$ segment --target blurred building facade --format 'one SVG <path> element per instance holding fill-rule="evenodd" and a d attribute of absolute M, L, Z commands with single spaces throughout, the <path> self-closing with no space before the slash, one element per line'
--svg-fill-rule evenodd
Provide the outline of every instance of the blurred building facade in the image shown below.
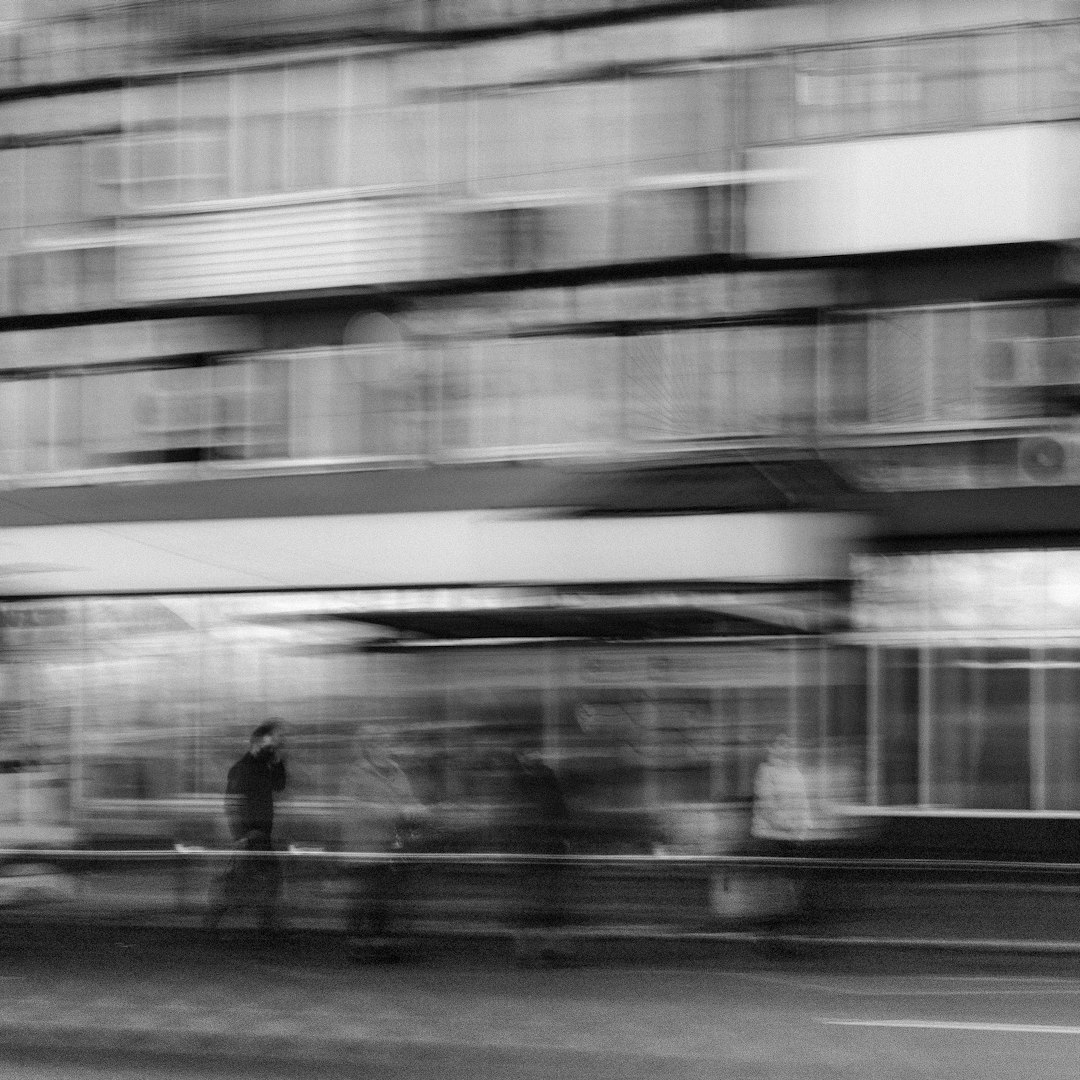
<path fill-rule="evenodd" d="M 706 846 L 718 844 L 718 807 L 745 802 L 767 744 L 784 729 L 821 749 L 854 746 L 865 766 L 863 801 L 889 819 L 1080 813 L 1073 685 L 1080 662 L 1071 538 L 1078 525 L 1076 274 L 1080 8 L 1070 3 L 637 3 L 614 0 L 277 0 L 255 6 L 234 0 L 6 3 L 0 59 L 0 207 L 0 461 L 9 661 L 4 687 L 13 761 L 53 758 L 50 782 L 83 816 L 160 830 L 202 800 L 209 815 L 237 738 L 268 709 L 295 717 L 300 739 L 295 830 L 331 803 L 358 726 L 396 726 L 432 801 L 456 805 L 478 786 L 453 763 L 495 740 L 532 739 L 579 777 L 580 799 L 595 809 L 652 809 Z"/>

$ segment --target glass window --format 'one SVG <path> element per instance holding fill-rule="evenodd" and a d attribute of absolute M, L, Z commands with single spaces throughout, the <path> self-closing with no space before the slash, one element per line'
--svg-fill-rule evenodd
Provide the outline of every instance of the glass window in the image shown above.
<path fill-rule="evenodd" d="M 918 125 L 932 127 L 964 127 L 971 123 L 972 105 L 970 88 L 974 81 L 971 68 L 970 39 L 962 37 L 947 37 L 921 42 L 910 42 L 907 47 L 912 63 L 919 72 L 920 85 Z"/>
<path fill-rule="evenodd" d="M 1036 25 L 1025 27 L 1023 33 L 1021 77 L 1023 82 L 1025 117 L 1044 119 L 1074 118 L 1080 99 L 1080 26 L 1072 22 L 1063 24 Z"/>
<path fill-rule="evenodd" d="M 47 232 L 58 232 L 87 217 L 84 207 L 84 190 L 87 178 L 84 167 L 84 144 L 72 143 L 34 147 L 24 151 L 25 176 L 24 180 L 25 222 L 29 228 Z"/>
<path fill-rule="evenodd" d="M 798 372 L 796 364 L 788 365 L 788 351 L 793 339 L 793 331 L 774 325 L 729 329 L 731 356 L 735 363 L 736 392 L 734 401 L 733 432 L 761 434 L 783 430 L 791 423 L 787 411 L 787 398 L 797 401 L 803 414 L 809 409 L 808 388 L 804 372 Z"/>
<path fill-rule="evenodd" d="M 629 113 L 629 175 L 637 177 L 651 177 L 719 171 L 725 170 L 733 137 L 732 77 L 726 70 L 715 70 L 659 76 L 645 76 L 628 80 L 626 89 Z"/>
<path fill-rule="evenodd" d="M 933 311 L 929 313 L 930 362 L 932 367 L 931 405 L 935 419 L 943 421 L 977 419 L 982 417 L 978 393 L 978 376 L 972 342 L 973 336 L 971 310 L 966 308 Z"/>
<path fill-rule="evenodd" d="M 845 52 L 844 98 L 848 117 L 844 130 L 852 134 L 873 134 L 908 129 L 916 122 L 919 92 L 918 76 L 911 66 L 906 43 L 855 49 Z"/>
<path fill-rule="evenodd" d="M 814 328 L 805 326 L 763 326 L 744 330 L 743 334 L 749 337 L 746 366 L 740 373 L 746 389 L 764 393 L 765 401 L 751 411 L 753 430 L 766 433 L 805 429 L 813 418 L 815 406 L 815 388 L 814 377 L 816 362 Z M 744 389 L 743 399 L 753 403 L 753 396 Z"/>
<path fill-rule="evenodd" d="M 472 180 L 478 192 L 489 194 L 571 191 L 606 185 L 623 177 L 626 153 L 623 137 L 625 118 L 625 87 L 620 79 L 581 84 L 571 84 L 479 96 L 474 105 L 477 134 L 477 151 Z"/>
<path fill-rule="evenodd" d="M 2 387 L 3 412 L 12 419 L 12 428 L 5 432 L 5 448 L 15 470 L 29 473 L 54 472 L 81 468 L 84 462 L 83 445 L 83 417 L 81 380 L 74 376 L 43 375 L 39 377 L 3 380 Z"/>
<path fill-rule="evenodd" d="M 340 144 L 337 131 L 337 118 L 335 114 L 320 112 L 290 113 L 290 174 L 288 182 L 290 190 L 322 190 L 338 186 L 338 171 L 336 158 Z"/>
<path fill-rule="evenodd" d="M 715 799 L 713 768 L 715 735 L 711 701 L 706 690 L 696 694 L 686 693 L 679 697 L 667 692 L 655 702 L 655 716 L 652 744 L 646 752 L 656 776 L 653 781 L 656 799 L 661 803 L 709 803 Z"/>
<path fill-rule="evenodd" d="M 482 339 L 443 354 L 443 447 L 449 450 L 512 450 L 516 448 L 594 445 L 614 435 L 610 385 L 603 375 L 611 376 L 609 342 L 602 339 L 583 339 L 553 336 L 512 339 Z"/>
<path fill-rule="evenodd" d="M 237 194 L 246 196 L 281 192 L 286 188 L 285 99 L 285 78 L 283 70 L 237 73 L 234 83 L 237 101 L 237 130 L 236 155 Z"/>
<path fill-rule="evenodd" d="M 56 843 L 56 828 L 69 828 L 79 764 L 72 752 L 83 688 L 81 660 L 81 601 L 35 601 L 4 612 L 5 669 L 3 702 L 0 706 L 0 821 L 8 832 L 30 842 Z"/>
<path fill-rule="evenodd" d="M 436 393 L 434 408 L 436 449 L 443 452 L 467 449 L 473 446 L 473 429 L 471 381 L 472 353 L 476 347 L 475 341 L 443 341 L 425 351 L 436 381 Z"/>
<path fill-rule="evenodd" d="M 6 477 L 15 477 L 20 475 L 27 469 L 26 456 L 26 448 L 27 434 L 24 428 L 26 422 L 23 381 L 10 379 L 0 380 L 0 473 Z"/>
<path fill-rule="evenodd" d="M 1026 80 L 1022 69 L 1023 31 L 1015 28 L 987 33 L 978 33 L 969 42 L 969 53 L 973 66 L 971 94 L 972 118 L 977 124 L 1018 121 L 1024 119 L 1022 92 Z"/>
<path fill-rule="evenodd" d="M 696 395 L 685 392 L 685 382 L 693 382 L 694 371 L 676 370 L 671 360 L 672 334 L 634 334 L 622 339 L 624 382 L 624 422 L 628 435 L 635 440 L 669 438 L 680 424 L 685 426 L 688 419 L 683 412 Z"/>
<path fill-rule="evenodd" d="M 257 195 L 278 193 L 285 189 L 285 178 L 283 166 L 285 162 L 285 121 L 282 113 L 245 114 L 238 121 L 237 156 L 237 171 L 238 195 Z"/>
<path fill-rule="evenodd" d="M 744 70 L 740 81 L 742 88 L 742 106 L 747 113 L 746 126 L 750 145 L 785 142 L 794 137 L 797 106 L 796 102 L 799 74 L 792 57 L 776 56 L 766 62 Z"/>
<path fill-rule="evenodd" d="M 291 456 L 302 459 L 355 456 L 359 453 L 359 425 L 356 405 L 359 389 L 346 355 L 335 351 L 296 355 L 292 362 L 290 448 Z"/>
<path fill-rule="evenodd" d="M 729 328 L 711 328 L 698 331 L 684 332 L 685 344 L 695 352 L 701 371 L 701 379 L 697 406 L 701 414 L 700 423 L 702 433 L 720 435 L 739 433 L 741 420 L 738 397 L 739 375 L 737 369 L 740 355 L 736 348 L 736 336 Z"/>
<path fill-rule="evenodd" d="M 811 52 L 798 54 L 794 60 L 794 85 L 799 137 L 812 139 L 834 137 L 849 133 L 852 119 L 846 100 L 846 68 L 845 53 L 837 50 L 829 50 L 817 53 Z"/>
<path fill-rule="evenodd" d="M 880 683 L 879 714 L 876 718 L 879 760 L 876 764 L 881 800 L 884 805 L 913 806 L 919 803 L 919 767 L 920 673 L 919 650 L 912 648 L 890 648 L 879 650 L 878 657 Z"/>
<path fill-rule="evenodd" d="M 100 465 L 204 460 L 211 444 L 210 397 L 208 391 L 209 369 L 201 365 L 193 366 L 135 369 L 91 373 L 82 378 L 87 398 L 87 447 L 93 463 Z"/>
<path fill-rule="evenodd" d="M 812 415 L 813 332 L 810 328 L 757 326 L 750 328 L 720 328 L 627 338 L 628 418 L 639 437 L 709 437 L 782 431 L 797 423 L 808 423 Z"/>
<path fill-rule="evenodd" d="M 291 454 L 296 457 L 344 457 L 410 455 L 422 452 L 427 444 L 427 429 L 430 423 L 432 386 L 416 355 L 397 344 L 389 343 L 382 345 L 367 345 L 297 357 L 292 360 L 291 423 Z"/>
<path fill-rule="evenodd" d="M 475 158 L 472 164 L 470 182 L 477 192 L 489 194 L 546 190 L 556 182 L 547 174 L 555 165 L 554 153 L 545 164 L 545 107 L 548 99 L 538 91 L 524 94 L 503 94 L 482 95 L 474 102 Z"/>
<path fill-rule="evenodd" d="M 359 376 L 361 391 L 358 404 L 360 451 L 364 456 L 409 455 L 421 453 L 425 446 L 425 434 L 430 409 L 427 380 L 417 364 L 415 355 L 398 343 L 357 347 L 350 360 L 350 370 Z"/>
<path fill-rule="evenodd" d="M 180 180 L 182 168 L 177 127 L 180 115 L 179 80 L 170 80 L 146 86 L 133 87 L 126 91 L 129 115 L 128 178 L 132 185 L 132 197 L 137 205 L 173 204 L 180 198 Z"/>
<path fill-rule="evenodd" d="M 179 147 L 181 186 L 180 194 L 183 200 L 194 202 L 224 197 L 229 191 L 229 159 L 228 146 L 230 107 L 230 84 L 227 76 L 189 77 L 182 80 L 180 102 L 183 132 Z"/>
<path fill-rule="evenodd" d="M 931 377 L 929 366 L 928 315 L 921 311 L 900 311 L 873 316 L 870 331 L 871 421 L 882 423 L 920 423 L 929 418 Z"/>
<path fill-rule="evenodd" d="M 852 745 L 865 745 L 867 730 L 867 716 L 866 655 L 861 649 L 831 647 L 824 650 L 826 702 L 825 737 Z"/>
<path fill-rule="evenodd" d="M 183 791 L 186 733 L 174 722 L 174 706 L 185 671 L 182 643 L 188 632 L 187 624 L 153 597 L 126 600 L 92 601 L 87 603 L 86 650 L 86 707 L 82 723 L 85 795 L 92 799 L 150 800 L 172 798 Z"/>
<path fill-rule="evenodd" d="M 985 809 L 1030 809 L 1029 727 L 1031 704 L 1031 662 L 1027 650 L 991 649 L 943 649 L 932 652 L 931 730 L 933 750 L 931 758 L 930 801 L 939 805 Z"/>
<path fill-rule="evenodd" d="M 25 221 L 22 191 L 22 170 L 24 158 L 24 151 L 0 151 L 0 312 L 7 313 L 13 311 L 15 302 L 14 256 L 20 245 Z"/>
<path fill-rule="evenodd" d="M 288 449 L 288 362 L 282 358 L 259 357 L 254 359 L 217 364 L 210 371 L 212 385 L 208 420 L 212 430 L 208 440 L 216 457 L 251 459 L 286 456 Z"/>
<path fill-rule="evenodd" d="M 825 355 L 824 420 L 839 424 L 861 424 L 867 422 L 869 413 L 869 350 L 868 346 L 869 324 L 863 316 L 840 317 L 828 323 L 823 331 Z"/>
<path fill-rule="evenodd" d="M 219 198 L 229 194 L 229 161 L 230 83 L 227 76 L 187 76 L 182 79 L 131 89 L 129 100 L 128 161 L 125 179 L 130 182 L 130 195 L 137 205 L 165 205 Z M 104 191 L 98 199 L 106 197 L 110 184 L 125 174 L 119 158 L 102 151 L 98 156 L 94 174 Z"/>
<path fill-rule="evenodd" d="M 401 104 L 380 109 L 362 109 L 353 117 L 351 183 L 359 187 L 414 186 L 427 182 L 434 161 L 429 146 L 429 112 L 421 105 Z"/>
<path fill-rule="evenodd" d="M 262 356 L 256 360 L 222 364 L 93 371 L 79 377 L 86 405 L 83 421 L 87 463 L 98 466 L 206 460 L 209 456 L 246 459 L 286 455 L 288 422 L 287 363 Z"/>
<path fill-rule="evenodd" d="M 581 691 L 581 697 L 567 701 L 567 711 L 560 733 L 560 742 L 566 757 L 565 771 L 568 778 L 571 795 L 579 805 L 605 810 L 644 808 L 650 801 L 647 780 L 651 740 L 650 708 L 645 691 Z"/>
<path fill-rule="evenodd" d="M 16 85 L 20 81 L 24 47 L 21 37 L 20 30 L 25 29 L 12 25 L 7 25 L 0 29 L 0 86 L 7 87 Z"/>
<path fill-rule="evenodd" d="M 82 170 L 85 177 L 85 204 L 88 217 L 110 219 L 119 215 L 123 209 L 122 198 L 124 175 L 124 145 L 122 140 L 103 138 L 84 143 L 84 159 Z"/>
<path fill-rule="evenodd" d="M 714 721 L 718 726 L 719 745 L 712 783 L 712 798 L 721 802 L 747 801 L 751 799 L 757 769 L 766 758 L 769 747 L 778 736 L 789 729 L 791 706 L 789 688 L 783 685 L 771 686 L 742 686 L 724 687 L 714 691 Z"/>
<path fill-rule="evenodd" d="M 1042 348 L 1040 340 L 1052 334 L 1052 310 L 1040 305 L 1002 306 L 976 307 L 973 313 L 974 378 L 978 388 L 978 396 L 984 415 L 998 417 L 1031 415 L 1039 406 L 1023 388 L 1025 382 L 1030 382 L 1032 365 L 1037 365 Z"/>
<path fill-rule="evenodd" d="M 133 178 L 140 201 L 148 205 L 177 203 L 180 197 L 180 180 L 181 172 L 179 140 L 173 134 L 144 134 L 135 140 L 131 149 L 133 164 Z"/>
<path fill-rule="evenodd" d="M 470 179 L 471 153 L 470 143 L 474 102 L 464 97 L 446 97 L 430 108 L 437 120 L 433 123 L 425 118 L 425 130 L 430 131 L 435 149 L 425 157 L 431 169 L 431 178 L 442 190 L 455 193 L 466 189 Z"/>
<path fill-rule="evenodd" d="M 354 729 L 369 713 L 361 695 L 365 681 L 365 659 L 351 648 L 354 637 L 348 621 L 318 618 L 320 610 L 340 610 L 341 602 L 331 595 L 200 597 L 196 663 L 189 664 L 203 718 L 200 736 L 199 789 L 215 795 L 223 790 L 228 769 L 244 750 L 250 730 L 271 715 L 283 720 L 290 776 L 286 799 L 337 796 L 354 744 Z"/>
<path fill-rule="evenodd" d="M 85 377 L 85 393 L 87 406 L 86 427 L 86 448 L 89 464 L 101 466 L 139 460 L 145 453 L 155 460 L 154 449 L 149 443 L 141 420 L 150 420 L 153 389 L 153 373 L 146 370 L 132 370 L 124 372 L 98 372 Z"/>
<path fill-rule="evenodd" d="M 438 168 L 447 182 L 464 179 L 464 160 L 469 144 L 468 104 L 464 98 L 451 97 L 439 103 L 440 126 L 433 131 L 428 106 L 406 101 L 404 93 L 394 91 L 392 61 L 365 56 L 351 65 L 346 83 L 350 90 L 345 121 L 348 143 L 347 184 L 360 187 L 378 187 L 421 184 L 426 181 L 436 167 L 435 158 L 441 157 Z M 441 140 L 438 156 L 430 142 L 433 135 Z M 457 161 L 460 167 L 451 166 L 451 161 Z"/>
<path fill-rule="evenodd" d="M 1078 704 L 1080 700 L 1080 649 L 1048 649 L 1045 655 L 1044 683 L 1045 687 L 1045 809 L 1078 811 L 1080 806 L 1080 725 L 1077 721 Z"/>
<path fill-rule="evenodd" d="M 341 66 L 336 62 L 302 65 L 288 69 L 287 101 L 288 109 L 288 155 L 286 185 L 291 190 L 316 190 L 337 187 L 340 183 L 340 158 L 342 139 L 340 128 L 342 97 Z"/>

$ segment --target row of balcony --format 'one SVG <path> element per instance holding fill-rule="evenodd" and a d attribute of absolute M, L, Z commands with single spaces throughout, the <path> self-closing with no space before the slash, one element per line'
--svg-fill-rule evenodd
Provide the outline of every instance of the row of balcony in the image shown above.
<path fill-rule="evenodd" d="M 753 154 L 745 171 L 662 178 L 593 193 L 501 200 L 440 200 L 421 193 L 366 197 L 346 192 L 207 204 L 197 209 L 131 215 L 93 228 L 24 231 L 6 265 L 0 262 L 0 311 L 27 314 L 328 290 L 408 290 L 423 285 L 648 266 L 720 257 L 795 258 L 1026 242 L 1064 242 L 1080 234 L 1075 191 L 1080 145 L 1072 124 L 1046 124 L 888 140 L 852 141 Z"/>
<path fill-rule="evenodd" d="M 226 0 L 157 1 L 102 9 L 110 18 L 129 10 L 133 24 L 108 36 L 88 16 L 64 22 L 0 23 L 0 89 L 23 95 L 53 82 L 90 83 L 136 77 L 142 85 L 167 77 L 167 72 L 218 77 L 237 70 L 270 75 L 279 92 L 294 71 L 306 111 L 343 109 L 334 61 L 357 65 L 360 73 L 345 80 L 370 103 L 380 101 L 379 81 L 387 79 L 399 103 L 442 93 L 532 89 L 588 82 L 587 93 L 602 109 L 613 77 L 684 73 L 688 65 L 710 67 L 716 76 L 702 120 L 717 131 L 736 125 L 750 142 L 824 138 L 1060 118 L 1075 114 L 1078 97 L 1076 56 L 1080 55 L 1080 24 L 1074 19 L 1004 21 L 991 0 L 981 21 L 974 10 L 957 26 L 938 30 L 930 13 L 873 19 L 849 6 L 820 5 L 829 11 L 816 20 L 809 4 L 797 33 L 790 17 L 779 13 L 736 26 L 726 11 L 564 35 L 544 34 L 428 48 L 372 49 L 313 48 L 279 59 L 265 55 L 255 69 L 227 49 L 217 60 L 204 55 L 206 46 L 190 46 L 201 55 L 168 64 L 170 11 L 194 25 L 199 11 L 222 7 Z M 246 4 L 234 5 L 253 39 L 273 32 L 268 0 L 254 16 Z M 217 102 L 197 102 L 195 116 L 207 120 L 225 101 L 217 91 Z M 312 78 L 325 80 L 318 106 L 311 105 Z M 452 1 L 413 0 L 420 7 L 448 10 Z M 524 4 L 560 3 L 564 0 L 521 0 Z M 694 112 L 699 103 L 687 97 L 685 108 Z M 356 18 L 357 4 L 349 0 L 350 17 Z M 463 8 L 482 0 L 458 0 Z"/>
<path fill-rule="evenodd" d="M 404 197 L 334 199 L 132 218 L 121 224 L 107 223 L 83 236 L 40 236 L 6 260 L 2 310 L 15 314 L 71 311 L 212 297 L 397 285 L 580 269 L 731 253 L 735 250 L 733 207 L 740 193 L 725 177 L 712 185 L 703 177 L 696 185 L 668 190 L 630 189 L 607 201 L 521 206 L 481 204 L 457 208 Z"/>
<path fill-rule="evenodd" d="M 27 0 L 20 13 L 11 13 L 0 37 L 0 87 L 114 76 L 168 60 L 180 63 L 222 54 L 368 39 L 409 43 L 431 39 L 438 43 L 472 36 L 515 35 L 566 29 L 570 52 L 591 55 L 601 65 L 630 56 L 635 60 L 667 55 L 672 37 L 713 47 L 736 38 L 751 52 L 793 41 L 839 42 L 864 40 L 885 28 L 892 33 L 954 32 L 976 26 L 1007 25 L 1016 15 L 1009 5 L 989 0 L 956 13 L 918 8 L 913 12 L 894 4 L 860 10 L 814 0 L 803 0 L 801 21 L 769 14 L 775 0 L 743 0 L 710 4 L 705 0 L 262 0 L 256 13 L 245 0 L 48 0 Z M 1030 11 L 1031 18 L 1056 17 L 1053 8 L 1046 12 Z M 750 16 L 734 24 L 741 10 Z"/>
<path fill-rule="evenodd" d="M 913 487 L 1080 482 L 1080 334 L 1075 307 L 1027 304 L 837 313 L 809 325 L 688 325 L 677 329 L 430 338 L 287 351 L 224 353 L 79 365 L 21 366 L 0 377 L 0 456 L 6 476 L 22 482 L 111 470 L 385 466 L 394 462 L 565 457 L 608 460 L 692 450 L 817 445 L 858 467 L 863 484 Z"/>

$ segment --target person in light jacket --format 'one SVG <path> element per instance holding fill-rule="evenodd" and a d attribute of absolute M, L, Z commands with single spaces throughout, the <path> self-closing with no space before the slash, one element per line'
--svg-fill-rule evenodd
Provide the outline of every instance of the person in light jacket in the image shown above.
<path fill-rule="evenodd" d="M 790 853 L 790 849 L 783 846 L 809 839 L 813 830 L 813 812 L 809 781 L 799 757 L 798 750 L 788 738 L 780 738 L 771 746 L 767 758 L 757 770 L 754 784 L 751 833 L 756 839 L 773 842 L 778 853 Z"/>
<path fill-rule="evenodd" d="M 372 742 L 362 748 L 358 759 L 347 773 L 342 790 L 346 805 L 342 826 L 342 843 L 346 851 L 364 856 L 352 869 L 353 891 L 349 914 L 350 945 L 356 959 L 378 952 L 392 958 L 391 939 L 398 931 L 408 878 L 405 867 L 392 861 L 394 854 L 402 851 L 410 833 L 421 825 L 423 810 L 403 769 L 380 747 Z"/>
<path fill-rule="evenodd" d="M 766 759 L 759 767 L 755 776 L 752 810 L 751 832 L 755 854 L 780 857 L 806 857 L 807 843 L 814 836 L 815 808 L 811 779 L 799 748 L 790 738 L 782 737 L 772 744 Z M 778 876 L 763 877 L 782 889 L 786 900 L 777 902 L 790 916 L 808 919 L 815 917 L 816 902 L 810 877 L 804 869 L 788 868 L 780 871 Z"/>

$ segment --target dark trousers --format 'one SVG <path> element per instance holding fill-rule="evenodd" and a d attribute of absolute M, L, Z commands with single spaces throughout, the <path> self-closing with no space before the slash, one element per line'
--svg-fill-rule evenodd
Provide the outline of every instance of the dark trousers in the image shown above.
<path fill-rule="evenodd" d="M 282 887 L 282 871 L 279 857 L 275 853 L 269 836 L 261 835 L 249 838 L 244 847 L 229 862 L 226 868 L 211 886 L 206 922 L 208 928 L 215 929 L 227 912 L 252 909 L 256 912 L 260 929 L 266 932 L 272 930 L 275 923 L 277 907 Z"/>
<path fill-rule="evenodd" d="M 519 916 L 519 928 L 523 931 L 547 931 L 559 929 L 566 921 L 566 880 L 567 870 L 564 864 L 551 857 L 565 854 L 566 847 L 560 838 L 543 835 L 531 838 L 525 849 L 528 854 L 547 857 L 534 863 L 527 863 L 520 867 Z"/>
<path fill-rule="evenodd" d="M 349 933 L 364 938 L 377 938 L 390 936 L 400 930 L 405 910 L 408 880 L 405 868 L 387 861 L 364 864 L 353 868 L 350 873 L 352 881 L 352 893 L 348 916 Z"/>
<path fill-rule="evenodd" d="M 788 867 L 776 871 L 773 877 L 787 882 L 791 889 L 792 907 L 779 921 L 794 920 L 802 922 L 814 920 L 819 913 L 818 889 L 815 877 L 810 870 L 800 867 Z M 765 857 L 796 858 L 805 858 L 814 853 L 812 845 L 806 841 L 773 839 L 756 839 L 749 853 Z"/>

